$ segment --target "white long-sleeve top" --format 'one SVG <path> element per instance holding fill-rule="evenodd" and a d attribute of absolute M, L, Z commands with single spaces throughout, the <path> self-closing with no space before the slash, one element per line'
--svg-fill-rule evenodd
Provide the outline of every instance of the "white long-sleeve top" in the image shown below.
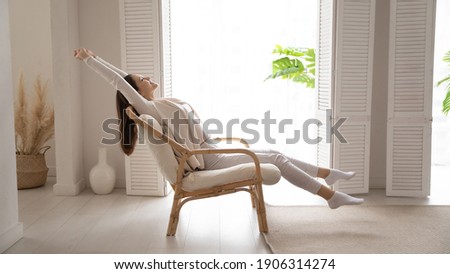
<path fill-rule="evenodd" d="M 94 71 L 107 81 L 113 87 L 122 93 L 139 114 L 148 114 L 155 118 L 160 124 L 166 134 L 188 147 L 188 149 L 199 149 L 201 144 L 210 137 L 203 131 L 202 125 L 192 107 L 184 101 L 173 98 L 160 98 L 152 100 L 148 100 L 139 94 L 124 78 L 128 74 L 124 71 L 116 67 L 99 57 L 87 57 L 83 61 Z M 187 171 L 200 169 L 204 169 L 204 161 L 202 155 L 194 155 L 188 159 L 188 164 Z M 179 119 L 183 119 L 184 123 L 180 126 Z M 192 119 L 196 119 L 194 124 Z"/>

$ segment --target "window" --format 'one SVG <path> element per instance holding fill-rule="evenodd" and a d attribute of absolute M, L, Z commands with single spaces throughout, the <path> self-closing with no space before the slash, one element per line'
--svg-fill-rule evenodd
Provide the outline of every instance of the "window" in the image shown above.
<path fill-rule="evenodd" d="M 450 115 L 445 117 L 441 111 L 442 107 L 442 102 L 446 94 L 444 85 L 438 87 L 434 86 L 433 95 L 433 119 L 432 142 L 432 195 L 436 194 L 438 196 L 444 193 L 449 193 L 449 188 L 446 177 L 450 169 L 450 147 L 448 141 L 450 138 Z M 449 67 L 442 59 L 445 53 L 450 50 L 450 35 L 448 31 L 450 24 L 450 20 L 448 16 L 448 12 L 450 8 L 450 2 L 445 0 L 437 0 L 436 17 L 435 49 L 434 62 L 434 84 L 449 74 Z"/>
<path fill-rule="evenodd" d="M 286 144 L 295 140 L 294 130 L 299 130 L 303 134 L 303 121 L 315 117 L 315 91 L 296 83 L 278 79 L 263 81 L 271 72 L 271 63 L 276 57 L 272 52 L 276 45 L 303 47 L 316 47 L 316 33 L 317 1 L 279 0 L 262 1 L 252 0 L 172 0 L 173 96 L 187 101 L 196 109 L 203 121 L 210 119 L 219 119 L 224 128 L 221 136 L 228 135 L 250 139 L 256 139 L 256 134 L 241 129 L 244 120 L 253 121 L 247 128 L 260 132 L 259 141 L 251 146 L 258 147 L 269 147 L 309 162 L 315 162 L 316 146 L 307 144 L 301 138 L 293 144 Z M 271 119 L 276 119 L 276 124 L 270 126 L 270 131 L 265 131 L 262 120 L 269 115 Z M 287 123 L 283 132 L 277 127 L 284 118 Z M 316 128 L 311 126 L 310 138 L 314 138 Z M 208 129 L 215 129 L 214 125 Z"/>

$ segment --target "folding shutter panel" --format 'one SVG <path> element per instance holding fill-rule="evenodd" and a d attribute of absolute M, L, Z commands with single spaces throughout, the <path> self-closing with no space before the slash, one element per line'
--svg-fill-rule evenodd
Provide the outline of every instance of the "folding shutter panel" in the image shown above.
<path fill-rule="evenodd" d="M 317 161 L 319 166 L 330 167 L 332 164 L 331 158 L 332 146 L 331 142 L 327 135 L 326 127 L 331 123 L 331 114 L 334 84 L 334 40 L 335 0 L 320 0 L 318 11 L 318 34 L 317 57 L 316 63 L 317 67 L 316 88 L 317 86 L 317 118 L 321 121 L 322 125 L 318 127 L 318 137 L 322 140 L 318 143 L 317 150 Z"/>
<path fill-rule="evenodd" d="M 127 73 L 136 73 L 150 76 L 161 84 L 161 76 L 162 67 L 161 62 L 162 58 L 160 53 L 161 49 L 160 10 L 161 12 L 159 0 L 123 0 L 120 2 L 121 22 L 122 60 L 122 65 Z M 140 137 L 132 156 L 125 156 L 125 168 L 126 176 L 127 194 L 132 195 L 150 195 L 161 196 L 166 195 L 167 191 L 166 183 L 159 172 L 155 161 L 143 139 Z"/>
<path fill-rule="evenodd" d="M 161 28 L 161 39 L 162 43 L 161 52 L 162 50 L 161 58 L 161 62 L 162 66 L 161 75 L 160 95 L 163 97 L 172 97 L 172 58 L 171 35 L 171 0 L 160 0 Z"/>
<path fill-rule="evenodd" d="M 122 10 L 122 21 L 121 25 L 122 31 L 122 63 L 128 73 L 136 73 L 149 76 L 159 81 L 161 68 L 160 57 L 160 44 L 159 9 L 158 0 L 122 0 L 121 6 Z"/>
<path fill-rule="evenodd" d="M 146 144 L 137 144 L 132 156 L 126 156 L 126 178 L 127 176 L 126 190 L 128 195 L 137 195 L 160 196 L 165 196 L 167 193 L 167 187 L 161 174 L 158 170 L 157 165 Z"/>
<path fill-rule="evenodd" d="M 430 192 L 431 146 L 432 96 L 432 83 L 433 63 L 435 0 L 391 0 L 390 25 L 389 67 L 387 149 L 387 196 L 427 196 Z"/>
<path fill-rule="evenodd" d="M 338 124 L 339 119 L 346 119 L 338 131 L 342 136 L 333 136 L 334 144 L 333 167 L 346 171 L 356 171 L 356 176 L 348 181 L 339 181 L 334 188 L 347 193 L 367 193 L 369 189 L 370 132 L 372 84 L 375 7 L 375 0 L 343 0 L 338 2 L 337 8 L 336 47 L 336 69 L 334 113 L 334 123 Z"/>

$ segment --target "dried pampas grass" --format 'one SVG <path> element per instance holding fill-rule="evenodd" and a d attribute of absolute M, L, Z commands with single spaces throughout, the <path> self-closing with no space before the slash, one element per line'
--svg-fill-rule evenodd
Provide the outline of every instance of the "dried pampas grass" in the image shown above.
<path fill-rule="evenodd" d="M 31 104 L 29 104 L 25 89 L 23 73 L 20 73 L 16 100 L 15 103 L 15 122 L 16 144 L 16 153 L 22 155 L 34 155 L 39 154 L 44 144 L 54 136 L 54 113 L 53 106 L 51 106 L 47 103 L 48 87 L 48 81 L 43 84 L 40 76 L 37 77 L 34 86 L 34 94 Z"/>

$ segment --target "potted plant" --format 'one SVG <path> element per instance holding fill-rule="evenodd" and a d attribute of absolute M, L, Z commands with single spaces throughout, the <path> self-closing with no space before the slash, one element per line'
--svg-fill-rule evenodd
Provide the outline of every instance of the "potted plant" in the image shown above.
<path fill-rule="evenodd" d="M 15 131 L 17 171 L 18 189 L 23 189 L 41 186 L 46 183 L 48 170 L 45 159 L 45 153 L 50 147 L 44 144 L 54 136 L 54 112 L 53 107 L 47 103 L 48 83 L 43 84 L 40 77 L 37 77 L 34 86 L 34 93 L 30 101 L 25 90 L 23 73 L 20 73 L 19 81 L 15 103 Z"/>

